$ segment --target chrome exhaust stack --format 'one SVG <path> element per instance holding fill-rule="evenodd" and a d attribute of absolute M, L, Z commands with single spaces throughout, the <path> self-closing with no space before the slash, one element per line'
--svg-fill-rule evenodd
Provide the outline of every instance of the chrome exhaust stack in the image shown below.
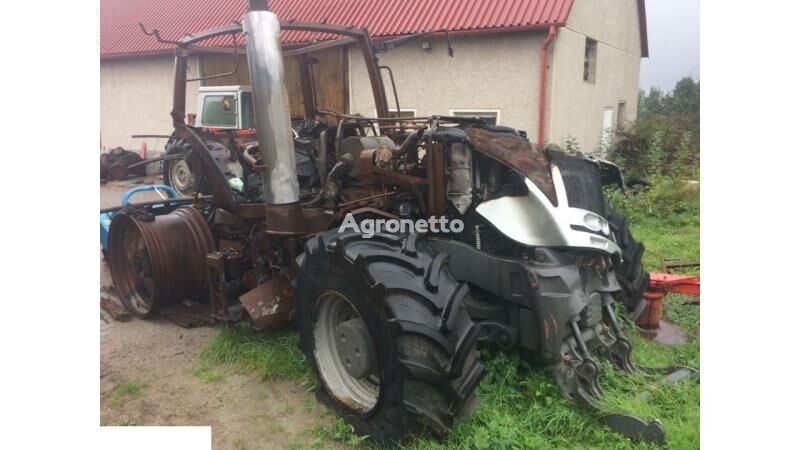
<path fill-rule="evenodd" d="M 277 15 L 267 10 L 266 0 L 251 0 L 249 12 L 243 16 L 242 25 L 245 37 L 259 149 L 264 167 L 261 171 L 262 187 L 264 200 L 266 204 L 277 205 L 299 202 L 299 187 L 297 179 L 288 95 L 284 80 L 284 66 L 280 38 L 280 24 Z"/>

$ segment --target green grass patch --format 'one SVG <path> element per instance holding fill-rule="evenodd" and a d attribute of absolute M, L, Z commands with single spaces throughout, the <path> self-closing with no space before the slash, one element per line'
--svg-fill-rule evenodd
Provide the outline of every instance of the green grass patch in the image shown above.
<path fill-rule="evenodd" d="M 556 386 L 548 369 L 530 364 L 517 354 L 500 352 L 488 345 L 479 345 L 480 358 L 486 368 L 486 375 L 477 390 L 481 405 L 473 416 L 457 420 L 450 435 L 443 441 L 425 437 L 406 441 L 406 448 L 421 450 L 458 449 L 532 449 L 545 448 L 582 449 L 619 449 L 664 448 L 632 441 L 612 431 L 590 413 L 564 398 Z M 611 198 L 612 207 L 631 218 L 633 235 L 644 243 L 646 250 L 644 264 L 648 271 L 660 270 L 661 258 L 699 259 L 699 192 L 694 186 L 662 179 L 653 190 L 628 199 Z M 607 409 L 628 411 L 644 418 L 660 418 L 667 432 L 667 448 L 690 449 L 699 447 L 700 385 L 693 379 L 675 385 L 657 386 L 658 377 L 641 374 L 624 374 L 613 370 L 609 363 L 601 363 L 601 381 L 605 390 L 604 405 Z M 241 325 L 223 327 L 203 354 L 211 361 L 238 364 L 256 371 L 266 378 L 296 379 L 309 377 L 309 371 L 299 350 L 295 333 L 258 334 Z M 686 296 L 670 295 L 665 299 L 664 314 L 691 335 L 689 343 L 669 347 L 641 338 L 628 320 L 621 318 L 634 347 L 634 360 L 640 364 L 654 366 L 682 365 L 699 368 L 700 342 L 692 333 L 700 324 L 699 307 L 685 304 Z M 329 424 L 310 430 L 316 448 L 335 443 L 340 446 L 375 448 L 374 444 L 355 434 L 342 419 L 336 418 Z"/>
<path fill-rule="evenodd" d="M 127 382 L 117 385 L 112 391 L 108 398 L 108 405 L 113 408 L 120 406 L 129 400 L 136 398 L 140 396 L 144 387 L 143 383 L 136 381 L 132 382 Z"/>
<path fill-rule="evenodd" d="M 699 241 L 700 237 L 699 223 L 677 224 L 664 224 L 655 219 L 645 219 L 641 218 L 631 224 L 631 232 L 636 238 L 644 243 L 646 249 L 642 259 L 645 270 L 652 272 L 661 272 L 661 258 L 700 261 Z"/>
<path fill-rule="evenodd" d="M 214 383 L 222 381 L 224 379 L 224 375 L 218 372 L 211 369 L 205 365 L 201 365 L 192 369 L 192 373 L 199 379 L 203 382 L 208 383 Z"/>
<path fill-rule="evenodd" d="M 368 445 L 367 436 L 360 436 L 354 433 L 353 427 L 345 422 L 342 418 L 336 417 L 334 421 L 329 424 L 315 427 L 310 430 L 310 433 L 316 438 L 313 442 L 312 449 L 319 449 L 323 447 L 326 442 L 334 442 L 342 444 L 346 447 L 351 447 L 355 448 L 367 446 L 368 447 L 378 448 L 373 445 Z"/>
<path fill-rule="evenodd" d="M 253 371 L 265 379 L 301 380 L 306 381 L 310 379 L 310 372 L 305 362 L 304 357 L 297 346 L 298 338 L 296 332 L 284 331 L 268 333 L 258 333 L 252 330 L 247 323 L 243 322 L 235 325 L 225 325 L 220 327 L 218 333 L 201 353 L 201 359 L 206 363 L 229 364 Z"/>
<path fill-rule="evenodd" d="M 685 304 L 692 297 L 687 295 L 671 294 L 664 299 L 662 307 L 662 314 L 668 319 L 675 323 L 683 329 L 687 331 L 693 331 L 699 327 L 700 323 L 700 306 L 696 304 Z"/>
<path fill-rule="evenodd" d="M 612 209 L 628 217 L 631 223 L 630 228 L 635 238 L 645 244 L 643 263 L 647 271 L 661 271 L 661 259 L 700 260 L 700 189 L 698 184 L 689 181 L 660 177 L 652 179 L 653 187 L 641 193 L 624 195 L 614 190 L 608 191 L 609 203 Z"/>

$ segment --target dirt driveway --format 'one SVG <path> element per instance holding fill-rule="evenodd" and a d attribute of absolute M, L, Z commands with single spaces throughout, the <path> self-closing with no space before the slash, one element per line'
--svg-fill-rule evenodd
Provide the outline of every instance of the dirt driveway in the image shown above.
<path fill-rule="evenodd" d="M 101 425 L 211 425 L 214 449 L 312 448 L 317 442 L 316 428 L 332 423 L 332 415 L 316 402 L 313 394 L 304 387 L 292 382 L 261 381 L 253 375 L 228 367 L 214 367 L 223 379 L 209 382 L 194 374 L 199 362 L 198 355 L 216 331 L 212 328 L 185 329 L 161 319 L 144 321 L 135 319 L 125 323 L 101 320 Z M 331 448 L 330 443 L 324 442 L 322 448 Z"/>
<path fill-rule="evenodd" d="M 206 327 L 186 329 L 162 319 L 116 322 L 101 310 L 101 374 L 100 378 L 101 398 L 100 420 L 102 425 L 211 425 L 214 449 L 336 448 L 330 441 L 319 442 L 319 428 L 333 424 L 333 415 L 317 403 L 312 392 L 306 387 L 290 381 L 263 381 L 254 375 L 232 367 L 218 366 L 213 368 L 216 375 L 212 381 L 197 373 L 200 362 L 199 354 L 216 333 L 214 328 Z M 116 206 L 124 192 L 135 186 L 161 182 L 156 177 L 109 183 L 101 186 L 101 207 Z M 101 285 L 109 285 L 111 281 L 107 265 L 100 259 Z M 139 199 L 143 201 L 159 198 L 149 191 Z"/>

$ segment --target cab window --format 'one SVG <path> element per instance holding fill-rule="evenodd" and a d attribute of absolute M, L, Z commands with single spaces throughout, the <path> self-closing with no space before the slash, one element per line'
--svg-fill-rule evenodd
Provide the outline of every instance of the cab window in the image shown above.
<path fill-rule="evenodd" d="M 240 96 L 242 104 L 242 123 L 241 125 L 243 129 L 255 129 L 255 121 L 254 117 L 252 100 L 252 96 L 250 92 L 241 92 Z"/>
<path fill-rule="evenodd" d="M 207 95 L 204 99 L 203 104 L 202 123 L 206 126 L 231 127 L 235 127 L 236 123 L 237 109 L 235 97 L 232 95 Z"/>

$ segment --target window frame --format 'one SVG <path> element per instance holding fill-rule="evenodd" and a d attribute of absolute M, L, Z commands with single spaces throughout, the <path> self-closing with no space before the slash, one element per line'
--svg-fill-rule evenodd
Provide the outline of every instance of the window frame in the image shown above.
<path fill-rule="evenodd" d="M 200 127 L 232 129 L 236 129 L 239 124 L 240 104 L 241 102 L 236 92 L 209 92 L 207 93 L 203 93 L 201 106 L 203 114 L 200 115 Z M 206 107 L 206 103 L 210 97 L 218 97 L 222 98 L 227 97 L 231 97 L 236 104 L 232 107 L 233 123 L 231 124 L 214 124 L 206 122 L 206 114 L 208 110 Z"/>
<path fill-rule="evenodd" d="M 255 113 L 254 108 L 255 108 L 253 96 L 251 91 L 247 90 L 239 90 L 237 94 L 237 104 L 238 102 L 237 118 L 235 126 L 236 129 L 248 129 L 244 127 L 244 121 L 245 117 L 244 110 L 245 112 L 243 99 L 245 95 L 248 95 L 250 100 L 250 104 L 252 108 L 252 117 L 251 117 L 254 127 L 249 129 L 255 129 Z"/>
<path fill-rule="evenodd" d="M 481 108 L 458 108 L 456 109 L 450 109 L 449 112 L 450 116 L 459 117 L 482 117 L 481 115 L 485 113 L 493 114 L 495 121 L 495 126 L 501 123 L 500 119 L 501 109 Z M 469 113 L 478 113 L 476 114 L 467 114 Z"/>
<path fill-rule="evenodd" d="M 627 105 L 627 101 L 623 100 L 619 100 L 617 103 L 616 118 L 616 124 L 617 130 L 623 130 L 625 126 L 626 121 Z"/>
<path fill-rule="evenodd" d="M 596 84 L 597 65 L 599 41 L 586 36 L 584 45 L 583 74 L 582 76 L 584 83 L 592 84 Z"/>
<path fill-rule="evenodd" d="M 409 113 L 413 114 L 409 117 L 417 117 L 417 109 L 413 108 L 400 108 L 399 111 L 395 109 L 391 108 L 388 109 L 388 114 L 391 116 L 392 113 L 397 113 L 399 112 L 400 114 L 405 113 Z M 402 118 L 404 117 L 400 117 L 398 118 Z"/>

